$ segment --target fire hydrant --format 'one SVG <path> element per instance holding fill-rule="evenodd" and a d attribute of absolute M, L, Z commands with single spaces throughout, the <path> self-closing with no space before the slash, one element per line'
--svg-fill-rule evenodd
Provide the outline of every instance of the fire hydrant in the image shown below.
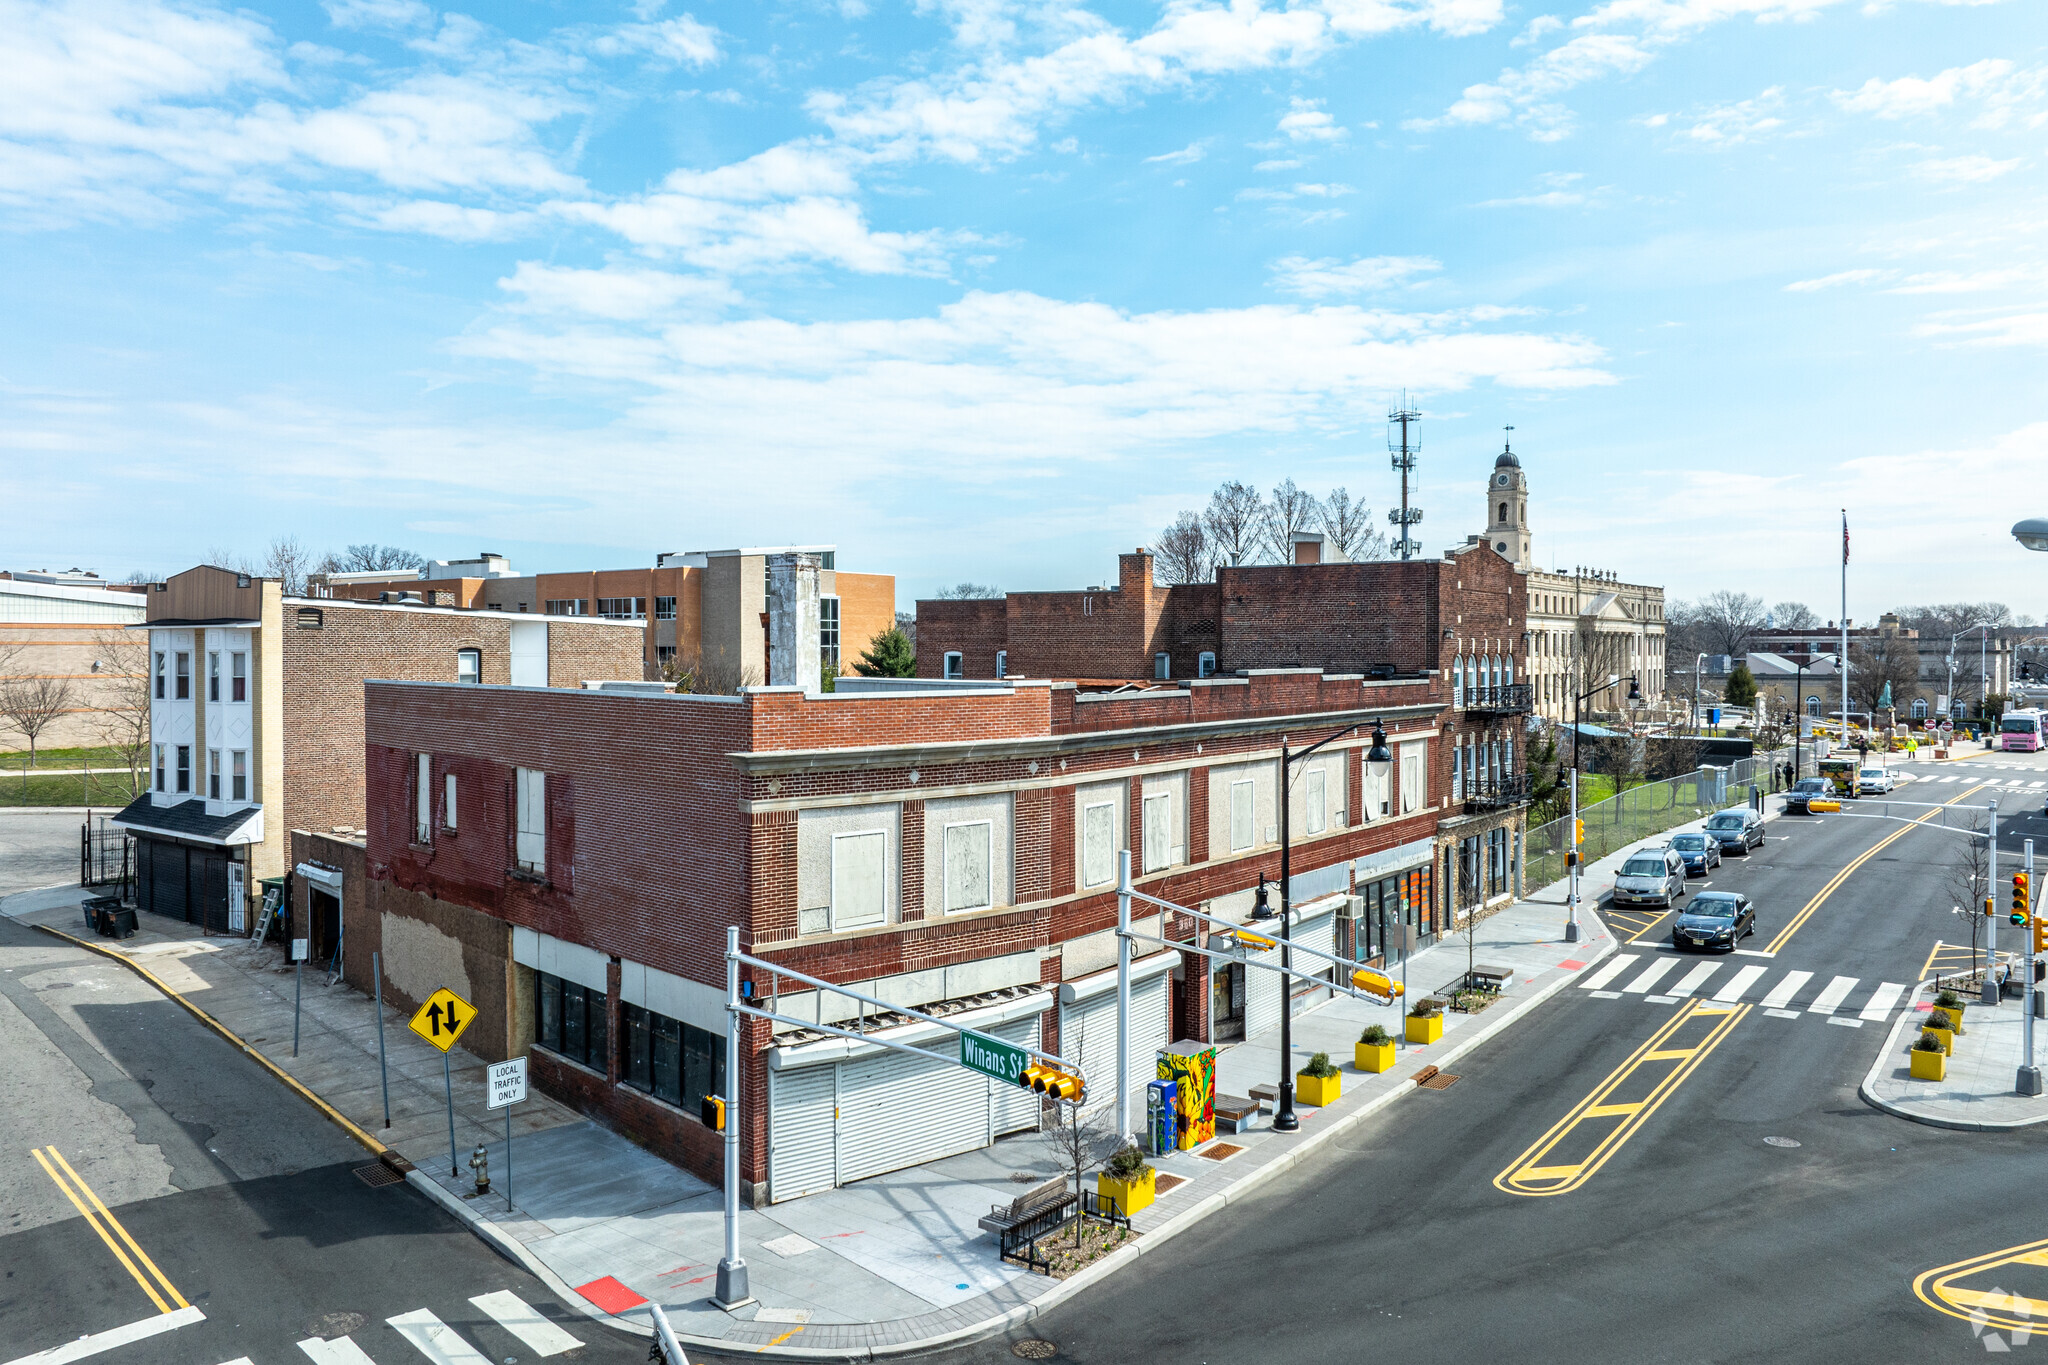
<path fill-rule="evenodd" d="M 474 1173 L 476 1194 L 480 1196 L 488 1193 L 490 1186 L 487 1148 L 480 1143 L 475 1148 L 469 1162 L 470 1167 Z"/>

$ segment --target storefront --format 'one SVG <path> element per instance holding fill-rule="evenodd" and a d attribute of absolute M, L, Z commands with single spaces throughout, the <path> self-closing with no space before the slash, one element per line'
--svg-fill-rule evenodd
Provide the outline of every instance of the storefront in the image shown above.
<path fill-rule="evenodd" d="M 1360 899 L 1356 917 L 1340 926 L 1340 953 L 1360 961 L 1385 965 L 1399 957 L 1389 952 L 1390 932 L 1403 925 L 1415 932 L 1417 949 L 1433 943 L 1440 928 L 1436 908 L 1433 866 L 1435 840 L 1425 838 L 1354 861 L 1355 895 Z"/>
<path fill-rule="evenodd" d="M 245 808 L 221 815 L 207 815 L 204 802 L 190 800 L 157 808 L 146 794 L 125 809 L 111 822 L 135 834 L 138 907 L 143 911 L 198 925 L 207 933 L 242 933 L 247 931 L 249 849 L 264 837 L 261 808 Z"/>

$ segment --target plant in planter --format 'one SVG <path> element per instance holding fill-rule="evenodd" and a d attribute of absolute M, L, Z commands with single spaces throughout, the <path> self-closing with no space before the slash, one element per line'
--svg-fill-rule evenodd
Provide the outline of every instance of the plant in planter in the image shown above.
<path fill-rule="evenodd" d="M 1124 1145 L 1107 1158 L 1104 1171 L 1098 1174 L 1098 1197 L 1113 1203 L 1127 1217 L 1146 1207 L 1154 1201 L 1156 1190 L 1156 1172 L 1136 1145 Z"/>
<path fill-rule="evenodd" d="M 1944 1053 L 1952 1053 L 1955 1030 L 1953 1017 L 1946 1010 L 1936 1009 L 1931 1011 L 1923 1027 L 1922 1038 L 1936 1041 Z"/>
<path fill-rule="evenodd" d="M 1922 1036 L 1909 1050 L 1910 1073 L 1914 1080 L 1945 1081 L 1947 1054 L 1941 1041 L 1924 1032 Z"/>
<path fill-rule="evenodd" d="M 1426 998 L 1415 1003 L 1405 1021 L 1405 1037 L 1410 1043 L 1427 1044 L 1437 1041 L 1442 1037 L 1444 1025 L 1441 1001 Z"/>
<path fill-rule="evenodd" d="M 1360 1071 L 1374 1073 L 1388 1071 L 1395 1063 L 1395 1045 L 1392 1037 L 1384 1026 L 1374 1024 L 1365 1029 L 1354 1047 L 1354 1064 Z"/>
<path fill-rule="evenodd" d="M 1331 1061 L 1327 1052 L 1317 1052 L 1296 1076 L 1296 1091 L 1298 1099 L 1305 1104 L 1319 1107 L 1334 1103 L 1341 1094 L 1341 1077 L 1338 1069 Z"/>
<path fill-rule="evenodd" d="M 1937 993 L 1933 1002 L 1936 1009 L 1948 1013 L 1953 1019 L 1953 1031 L 1959 1034 L 1964 1032 L 1963 1023 L 1966 1004 L 1954 990 L 1944 989 Z"/>

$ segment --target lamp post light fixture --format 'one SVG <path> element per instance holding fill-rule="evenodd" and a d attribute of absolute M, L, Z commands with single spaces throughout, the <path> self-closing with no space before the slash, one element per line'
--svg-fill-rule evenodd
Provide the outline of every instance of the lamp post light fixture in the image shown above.
<path fill-rule="evenodd" d="M 2011 533 L 2022 546 L 2033 551 L 2048 551 L 2048 518 L 2037 517 L 2020 521 L 2013 526 Z"/>
<path fill-rule="evenodd" d="M 1279 813 L 1281 862 L 1279 882 L 1281 962 L 1280 993 L 1281 1025 L 1279 1097 L 1272 1128 L 1278 1132 L 1293 1132 L 1300 1127 L 1294 1108 L 1294 1073 L 1291 1042 L 1291 849 L 1290 800 L 1292 765 L 1337 740 L 1355 733 L 1364 721 L 1334 732 L 1300 752 L 1293 752 L 1284 736 L 1282 741 L 1279 798 Z M 1386 776 L 1392 765 L 1383 723 L 1374 720 L 1371 744 L 1365 757 L 1365 770 L 1376 782 Z M 1252 918 L 1262 918 L 1259 911 L 1266 906 L 1265 880 L 1262 874 Z"/>

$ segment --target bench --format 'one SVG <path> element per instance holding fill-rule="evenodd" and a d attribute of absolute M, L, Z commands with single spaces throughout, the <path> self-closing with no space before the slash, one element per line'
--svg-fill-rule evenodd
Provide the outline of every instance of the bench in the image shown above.
<path fill-rule="evenodd" d="M 1250 1098 L 1218 1094 L 1211 1104 L 1218 1131 L 1234 1135 L 1245 1132 L 1253 1123 L 1262 1106 L 1260 1101 Z"/>
<path fill-rule="evenodd" d="M 1478 965 L 1468 971 L 1468 983 L 1475 988 L 1490 990 L 1497 993 L 1502 990 L 1514 974 L 1514 969 L 1509 967 Z"/>
<path fill-rule="evenodd" d="M 1068 1214 L 1078 1202 L 1077 1196 L 1069 1190 L 1065 1176 L 1056 1176 L 1021 1194 L 1008 1203 L 993 1206 L 990 1214 L 978 1220 L 978 1227 L 997 1234 L 1000 1259 L 1013 1259 L 1035 1239 L 1065 1222 Z"/>

